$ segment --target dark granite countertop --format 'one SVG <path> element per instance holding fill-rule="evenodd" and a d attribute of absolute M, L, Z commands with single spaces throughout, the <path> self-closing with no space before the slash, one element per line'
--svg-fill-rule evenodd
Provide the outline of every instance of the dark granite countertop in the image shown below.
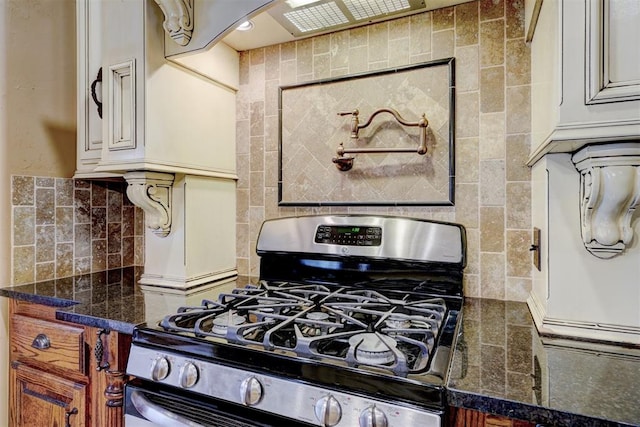
<path fill-rule="evenodd" d="M 449 405 L 477 410 L 534 422 L 547 426 L 640 426 L 640 349 L 540 336 L 537 332 L 526 303 L 467 298 L 463 310 L 463 321 L 455 352 L 447 392 Z"/>
<path fill-rule="evenodd" d="M 135 325 L 146 321 L 144 296 L 138 283 L 142 271 L 141 267 L 126 267 L 122 268 L 59 279 L 9 287 L 0 288 L 0 296 L 7 297 L 60 308 L 56 313 L 57 319 L 87 326 L 110 329 L 119 332 L 131 334 Z"/>
<path fill-rule="evenodd" d="M 455 347 L 447 394 L 450 406 L 467 408 L 534 422 L 547 426 L 640 426 L 640 349 L 619 347 L 569 340 L 539 337 L 526 303 L 483 299 L 466 298 L 460 336 Z M 55 315 L 59 320 L 131 334 L 137 324 L 155 321 L 174 311 L 176 306 L 197 302 L 207 295 L 195 294 L 191 300 L 184 300 L 168 293 L 145 292 L 138 283 L 142 270 L 139 266 L 119 269 L 24 285 L 0 288 L 0 296 L 59 307 Z M 248 283 L 247 279 L 238 277 L 238 283 Z"/>

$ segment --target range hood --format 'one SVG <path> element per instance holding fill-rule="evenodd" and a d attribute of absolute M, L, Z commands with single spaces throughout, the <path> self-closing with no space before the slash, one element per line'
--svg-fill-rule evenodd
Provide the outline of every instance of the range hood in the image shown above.
<path fill-rule="evenodd" d="M 164 27 L 166 32 L 165 41 L 165 57 L 174 60 L 186 55 L 203 52 L 214 48 L 220 41 L 237 51 L 241 51 L 298 40 L 304 38 L 338 31 L 464 3 L 472 0 L 232 0 L 155 0 L 165 15 Z M 235 30 L 239 25 L 250 20 L 254 27 L 249 31 L 241 31 Z"/>
<path fill-rule="evenodd" d="M 468 0 L 283 0 L 273 2 L 264 12 L 251 18 L 254 27 L 249 31 L 233 30 L 223 38 L 223 42 L 239 51 L 287 42 L 357 27 L 450 6 L 470 1 Z"/>

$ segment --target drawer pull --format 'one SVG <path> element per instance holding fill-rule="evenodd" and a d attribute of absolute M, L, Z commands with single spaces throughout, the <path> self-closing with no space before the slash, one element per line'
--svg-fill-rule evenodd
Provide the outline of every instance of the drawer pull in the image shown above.
<path fill-rule="evenodd" d="M 31 345 L 33 348 L 41 350 L 45 350 L 49 348 L 50 348 L 51 344 L 49 339 L 46 335 L 41 333 L 36 336 Z"/>
<path fill-rule="evenodd" d="M 68 411 L 65 412 L 65 427 L 71 427 L 70 419 L 71 415 L 75 415 L 78 414 L 78 409 L 74 407 L 72 410 Z"/>

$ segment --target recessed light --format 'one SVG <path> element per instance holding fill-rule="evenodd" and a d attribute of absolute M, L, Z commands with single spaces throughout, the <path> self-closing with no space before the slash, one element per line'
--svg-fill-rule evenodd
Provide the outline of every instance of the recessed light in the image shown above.
<path fill-rule="evenodd" d="M 249 20 L 244 22 L 237 27 L 236 26 L 236 30 L 241 31 L 248 31 L 252 29 L 253 29 L 254 25 L 252 21 Z"/>

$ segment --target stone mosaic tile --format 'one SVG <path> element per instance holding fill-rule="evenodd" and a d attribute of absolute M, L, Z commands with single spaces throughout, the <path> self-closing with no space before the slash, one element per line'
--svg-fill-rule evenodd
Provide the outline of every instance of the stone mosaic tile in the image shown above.
<path fill-rule="evenodd" d="M 525 44 L 524 39 L 513 39 L 506 41 L 506 85 L 508 86 L 525 85 L 530 83 L 531 76 L 530 69 L 531 53 L 529 47 Z"/>
<path fill-rule="evenodd" d="M 507 228 L 516 229 L 523 229 L 527 230 L 531 228 L 531 208 L 530 204 L 531 194 L 531 186 L 530 182 L 508 182 L 506 189 L 506 224 Z"/>
<path fill-rule="evenodd" d="M 478 4 L 477 2 L 469 2 L 457 6 L 455 10 L 456 42 L 456 46 L 465 46 L 475 44 L 477 44 L 479 39 Z"/>
<path fill-rule="evenodd" d="M 13 283 L 19 284 L 34 281 L 57 279 L 101 270 L 108 267 L 107 250 L 113 254 L 110 265 L 116 268 L 143 263 L 144 235 L 144 213 L 127 199 L 125 183 L 115 182 L 104 183 L 63 178 L 12 176 L 12 192 L 13 258 L 12 263 Z M 106 224 L 109 216 L 110 235 Z"/>
<path fill-rule="evenodd" d="M 525 0 L 508 0 L 505 5 L 506 27 L 506 35 L 508 39 L 524 37 L 525 19 L 524 8 L 525 10 Z"/>
<path fill-rule="evenodd" d="M 504 111 L 505 106 L 504 83 L 504 66 L 496 66 L 493 67 L 481 69 L 480 74 L 480 112 L 485 113 Z M 510 121 L 512 118 L 510 115 Z"/>
<path fill-rule="evenodd" d="M 32 206 L 34 203 L 34 193 L 35 183 L 33 177 L 12 176 L 12 205 L 17 206 Z"/>
<path fill-rule="evenodd" d="M 507 230 L 507 275 L 517 277 L 527 277 L 530 275 L 531 263 L 531 255 L 529 249 L 532 240 L 530 232 L 525 230 Z"/>
<path fill-rule="evenodd" d="M 41 225 L 50 225 L 55 223 L 55 190 L 52 188 L 40 188 L 36 187 L 36 224 Z"/>
<path fill-rule="evenodd" d="M 504 17 L 504 0 L 480 0 L 480 20 L 482 21 L 495 19 Z"/>
<path fill-rule="evenodd" d="M 482 22 L 480 25 L 480 63 L 481 67 L 487 67 L 504 64 L 505 43 L 504 36 L 504 19 L 492 20 L 494 21 Z"/>
<path fill-rule="evenodd" d="M 488 252 L 503 252 L 505 248 L 504 211 L 504 207 L 501 206 L 497 207 L 480 207 L 480 228 L 481 232 L 480 241 L 480 250 Z"/>
<path fill-rule="evenodd" d="M 448 7 L 434 10 L 432 14 L 433 30 L 434 32 L 443 30 L 448 29 L 453 29 L 455 24 L 455 7 Z"/>

